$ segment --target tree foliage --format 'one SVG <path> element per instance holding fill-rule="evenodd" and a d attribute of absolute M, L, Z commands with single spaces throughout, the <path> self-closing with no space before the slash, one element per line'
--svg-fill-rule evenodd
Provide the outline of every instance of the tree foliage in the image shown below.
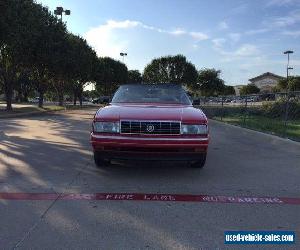
<path fill-rule="evenodd" d="M 300 76 L 290 76 L 288 81 L 288 83 L 286 78 L 281 79 L 276 86 L 276 89 L 279 91 L 288 91 L 286 90 L 293 91 L 300 91 Z"/>
<path fill-rule="evenodd" d="M 98 69 L 96 89 L 96 90 L 106 96 L 111 95 L 112 95 L 114 91 L 118 88 L 118 86 L 127 82 L 128 74 L 128 70 L 125 64 L 113 59 L 109 57 L 99 58 Z"/>
<path fill-rule="evenodd" d="M 220 76 L 221 72 L 220 70 L 212 69 L 203 69 L 199 71 L 198 78 L 198 82 L 200 91 L 203 96 L 214 96 L 223 94 L 225 87 L 224 81 L 222 80 Z"/>
<path fill-rule="evenodd" d="M 177 83 L 184 84 L 188 86 L 192 86 L 196 84 L 197 80 L 197 71 L 194 65 L 186 60 L 185 56 L 181 55 L 174 56 L 168 56 L 154 59 L 145 67 L 143 76 L 143 80 L 148 83 Z"/>
<path fill-rule="evenodd" d="M 300 76 L 293 76 L 295 77 L 291 77 L 291 79 L 289 81 L 289 90 L 292 91 L 300 91 Z"/>
<path fill-rule="evenodd" d="M 30 95 L 39 96 L 39 106 L 42 107 L 44 98 L 46 97 L 58 100 L 60 105 L 64 105 L 64 100 L 68 94 L 76 105 L 77 99 L 82 103 L 85 86 L 91 82 L 95 83 L 96 89 L 91 95 L 101 94 L 106 96 L 112 94 L 119 85 L 126 83 L 139 83 L 143 82 L 154 83 L 174 83 L 183 84 L 193 91 L 199 91 L 204 95 L 233 94 L 233 88 L 225 85 L 220 76 L 220 71 L 213 69 L 205 69 L 198 72 L 194 65 L 182 55 L 167 56 L 154 59 L 144 68 L 143 77 L 138 70 L 128 70 L 125 64 L 121 62 L 108 57 L 99 58 L 94 50 L 88 45 L 86 40 L 79 36 L 68 32 L 65 24 L 50 12 L 48 8 L 31 0 L 0 0 L 0 93 L 4 93 L 7 104 L 7 111 L 12 109 L 13 96 L 16 92 L 18 101 L 27 101 Z M 298 86 L 297 80 L 293 86 Z"/>
<path fill-rule="evenodd" d="M 260 92 L 260 90 L 255 84 L 251 84 L 250 82 L 250 84 L 243 86 L 240 90 L 240 95 L 243 95 L 256 94 Z"/>
<path fill-rule="evenodd" d="M 137 70 L 129 70 L 128 73 L 128 77 L 127 82 L 130 83 L 141 83 L 142 81 L 142 77 L 141 73 Z"/>
<path fill-rule="evenodd" d="M 224 89 L 222 94 L 225 95 L 235 95 L 236 94 L 235 90 L 233 86 L 226 86 L 225 84 Z"/>
<path fill-rule="evenodd" d="M 107 90 L 114 91 L 116 85 L 127 82 L 127 67 L 123 64 L 110 58 L 98 58 L 95 52 L 81 36 L 74 35 L 67 31 L 65 24 L 50 12 L 46 7 L 31 0 L 0 0 L 0 90 L 3 90 L 7 103 L 7 111 L 12 109 L 12 100 L 14 92 L 17 91 L 19 100 L 23 99 L 27 100 L 29 92 L 33 92 L 38 93 L 41 107 L 43 106 L 43 100 L 45 95 L 50 96 L 55 96 L 61 106 L 64 104 L 64 98 L 66 94 L 73 95 L 73 99 L 75 104 L 78 97 L 81 104 L 85 85 L 89 82 L 97 82 L 98 87 L 105 84 Z"/>
<path fill-rule="evenodd" d="M 2 16 L 0 20 L 1 31 L 0 40 L 0 75 L 3 82 L 7 104 L 7 110 L 12 110 L 11 106 L 13 91 L 16 88 L 19 81 L 18 77 L 23 75 L 23 72 L 29 72 L 33 79 L 39 81 L 44 79 L 45 71 L 52 68 L 50 67 L 55 65 L 53 57 L 62 44 L 57 41 L 61 42 L 66 31 L 65 26 L 54 17 L 45 7 L 30 0 L 12 0 L 10 1 L 1 1 Z"/>

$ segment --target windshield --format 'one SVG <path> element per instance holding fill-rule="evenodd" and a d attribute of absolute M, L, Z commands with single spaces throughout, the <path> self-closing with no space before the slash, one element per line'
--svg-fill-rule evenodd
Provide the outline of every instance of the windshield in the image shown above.
<path fill-rule="evenodd" d="M 119 88 L 112 99 L 112 103 L 161 103 L 178 104 L 191 105 L 191 102 L 184 89 L 179 85 L 171 84 L 173 85 L 167 84 L 134 84 L 130 85 L 124 85 Z"/>

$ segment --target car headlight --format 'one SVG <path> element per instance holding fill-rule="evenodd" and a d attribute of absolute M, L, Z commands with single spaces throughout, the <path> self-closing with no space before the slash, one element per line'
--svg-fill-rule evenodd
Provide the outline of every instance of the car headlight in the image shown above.
<path fill-rule="evenodd" d="M 208 129 L 207 125 L 186 125 L 182 124 L 181 127 L 181 134 L 200 134 L 198 135 L 208 134 Z"/>
<path fill-rule="evenodd" d="M 94 132 L 105 133 L 119 133 L 120 131 L 120 126 L 119 122 L 94 122 L 93 125 L 93 130 Z"/>

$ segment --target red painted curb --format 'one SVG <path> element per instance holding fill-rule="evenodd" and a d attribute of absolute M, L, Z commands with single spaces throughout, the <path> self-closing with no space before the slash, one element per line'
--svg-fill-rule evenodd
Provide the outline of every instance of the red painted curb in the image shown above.
<path fill-rule="evenodd" d="M 110 200 L 133 201 L 160 201 L 183 202 L 200 202 L 223 203 L 231 203 L 254 204 L 287 204 L 300 205 L 300 198 L 274 197 L 249 197 L 245 196 L 241 197 L 233 196 L 225 196 L 203 195 L 196 195 L 174 194 L 154 194 L 132 193 L 104 193 L 84 194 L 68 193 L 64 194 L 48 193 L 0 193 L 0 200 L 66 200 Z"/>

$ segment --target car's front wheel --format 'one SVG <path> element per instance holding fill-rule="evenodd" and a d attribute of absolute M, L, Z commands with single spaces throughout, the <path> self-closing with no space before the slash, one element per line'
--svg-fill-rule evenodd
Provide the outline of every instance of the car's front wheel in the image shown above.
<path fill-rule="evenodd" d="M 104 159 L 99 152 L 94 152 L 94 161 L 97 167 L 99 168 L 103 167 L 108 166 L 110 162 L 109 161 L 109 160 Z"/>
<path fill-rule="evenodd" d="M 206 157 L 207 153 L 203 153 L 205 154 L 202 154 L 200 159 L 197 161 L 193 163 L 192 163 L 191 167 L 196 168 L 203 168 L 205 164 L 206 160 Z"/>

